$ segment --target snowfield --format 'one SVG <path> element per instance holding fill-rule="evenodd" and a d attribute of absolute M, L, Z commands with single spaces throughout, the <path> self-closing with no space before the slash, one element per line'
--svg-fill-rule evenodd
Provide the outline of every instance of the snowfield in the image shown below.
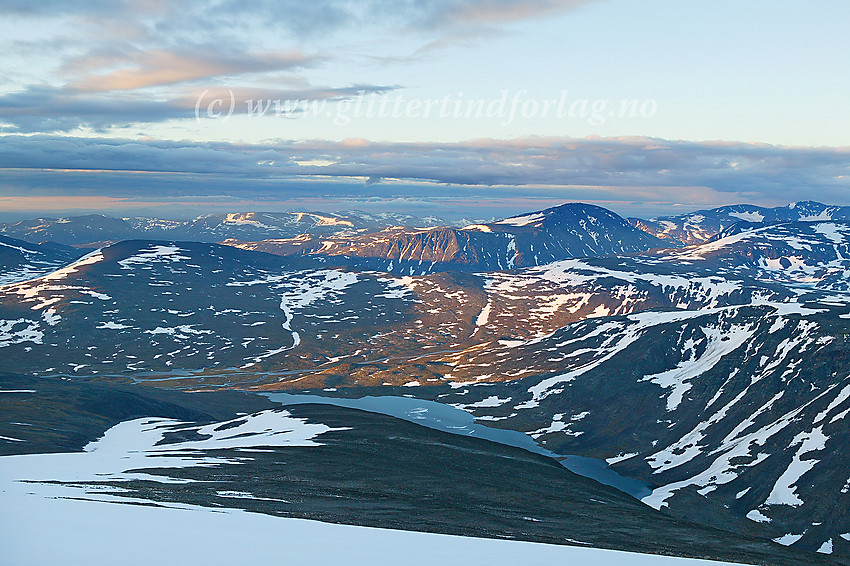
<path fill-rule="evenodd" d="M 26 486 L 13 492 L 5 489 L 0 496 L 0 545 L 3 549 L 3 563 L 9 566 L 56 564 L 96 566 L 170 564 L 215 566 L 240 564 L 406 566 L 462 565 L 515 566 L 519 564 L 602 566 L 721 566 L 725 563 L 585 548 L 392 530 L 331 524 L 301 519 L 281 518 L 229 509 L 207 509 L 193 506 L 159 507 L 114 504 L 25 494 Z"/>
<path fill-rule="evenodd" d="M 2 564 L 9 566 L 37 566 L 52 564 L 99 566 L 164 564 L 199 565 L 269 564 L 308 565 L 420 566 L 485 564 L 492 566 L 526 564 L 547 564 L 597 566 L 721 566 L 725 563 L 647 555 L 597 549 L 444 535 L 332 524 L 300 519 L 282 518 L 223 508 L 212 509 L 189 505 L 153 506 L 141 501 L 112 499 L 108 502 L 81 499 L 81 489 L 47 484 L 31 484 L 18 481 L 20 472 L 34 472 L 65 454 L 30 456 L 9 456 L 0 458 L 0 546 L 3 550 Z M 9 463 L 26 458 L 36 469 Z"/>

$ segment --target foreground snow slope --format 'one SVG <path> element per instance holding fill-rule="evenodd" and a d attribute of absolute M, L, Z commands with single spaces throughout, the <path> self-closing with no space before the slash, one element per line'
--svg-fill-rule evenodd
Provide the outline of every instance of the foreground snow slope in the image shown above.
<path fill-rule="evenodd" d="M 171 508 L 115 504 L 92 501 L 45 497 L 39 485 L 37 494 L 27 495 L 34 490 L 25 484 L 4 483 L 0 498 L 0 546 L 3 550 L 2 564 L 13 566 L 55 564 L 97 566 L 167 564 L 202 564 L 206 566 L 240 564 L 339 565 L 460 565 L 485 564 L 489 566 L 525 564 L 549 564 L 595 566 L 682 566 L 721 565 L 725 563 L 673 558 L 595 549 L 401 531 L 330 524 L 300 519 L 281 518 L 233 510 L 192 507 Z"/>
<path fill-rule="evenodd" d="M 331 449 L 322 441 L 325 433 L 345 430 L 295 417 L 288 411 L 279 409 L 241 415 L 234 419 L 201 425 L 164 418 L 142 418 L 123 422 L 109 429 L 101 438 L 88 444 L 82 452 L 0 456 L 0 565 L 82 564 L 89 565 L 138 564 L 365 564 L 489 564 L 579 564 L 588 565 L 703 564 L 707 562 L 597 549 L 340 525 L 247 512 L 233 508 L 157 502 L 133 497 L 130 480 L 158 483 L 164 490 L 168 484 L 186 485 L 198 480 L 149 473 L 145 471 L 247 463 L 252 457 L 276 447 L 303 447 L 313 450 Z M 256 497 L 245 491 L 217 492 L 231 498 Z"/>

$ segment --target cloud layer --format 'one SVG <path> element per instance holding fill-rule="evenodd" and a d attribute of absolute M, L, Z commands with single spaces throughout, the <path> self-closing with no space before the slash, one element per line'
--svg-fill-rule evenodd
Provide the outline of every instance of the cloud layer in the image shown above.
<path fill-rule="evenodd" d="M 672 141 L 648 138 L 527 138 L 511 140 L 478 140 L 461 143 L 375 143 L 362 140 L 298 142 L 249 145 L 41 136 L 8 136 L 0 138 L 0 167 L 8 169 L 0 194 L 11 195 L 35 191 L 43 195 L 101 194 L 115 197 L 144 195 L 148 199 L 218 194 L 231 198 L 274 198 L 315 194 L 316 186 L 328 197 L 440 197 L 484 195 L 514 198 L 535 194 L 568 194 L 578 199 L 630 203 L 650 202 L 693 206 L 742 202 L 773 204 L 798 200 L 803 197 L 839 204 L 850 204 L 850 148 L 798 148 L 745 143 Z M 52 170 L 53 189 L 43 184 L 44 170 Z M 110 180 L 101 187 L 91 181 L 99 176 Z M 80 172 L 86 173 L 85 182 L 80 182 Z"/>

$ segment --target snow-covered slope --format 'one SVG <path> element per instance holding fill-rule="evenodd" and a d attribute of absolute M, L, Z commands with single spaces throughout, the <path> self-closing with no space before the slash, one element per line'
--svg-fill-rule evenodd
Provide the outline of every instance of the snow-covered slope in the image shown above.
<path fill-rule="evenodd" d="M 318 361 L 309 354 L 313 346 L 327 343 L 337 349 L 366 340 L 375 329 L 402 320 L 412 298 L 391 281 L 374 274 L 360 274 L 322 267 L 322 263 L 308 259 L 278 257 L 213 244 L 128 241 L 96 251 L 77 262 L 40 278 L 0 288 L 0 345 L 10 357 L 6 370 L 35 371 L 36 360 L 48 373 L 95 374 L 120 374 L 129 372 L 177 369 L 208 370 L 249 368 L 261 364 L 276 365 L 291 356 L 286 363 L 312 367 Z"/>
<path fill-rule="evenodd" d="M 661 251 L 654 255 L 661 263 L 708 268 L 721 275 L 731 273 L 750 276 L 765 282 L 775 282 L 791 288 L 803 291 L 813 289 L 843 292 L 850 292 L 850 223 L 841 221 L 809 221 L 765 225 L 741 222 L 723 231 L 707 242 L 679 250 Z M 647 254 L 648 259 L 654 254 Z"/>
<path fill-rule="evenodd" d="M 831 206 L 812 201 L 800 201 L 784 207 L 767 208 L 744 204 L 727 206 L 675 216 L 661 217 L 648 220 L 629 218 L 631 224 L 657 237 L 668 241 L 670 246 L 699 244 L 708 240 L 739 222 L 771 224 L 804 221 L 850 221 L 850 207 Z"/>
<path fill-rule="evenodd" d="M 81 256 L 84 252 L 68 247 L 52 243 L 34 244 L 0 235 L 0 286 L 35 278 L 53 271 Z"/>
<path fill-rule="evenodd" d="M 4 490 L 0 494 L 1 519 L 0 544 L 3 549 L 3 563 L 9 566 L 40 566 L 46 564 L 86 564 L 92 566 L 171 564 L 201 564 L 212 566 L 283 563 L 304 566 L 338 564 L 357 566 L 417 566 L 487 564 L 493 566 L 524 564 L 581 564 L 585 566 L 719 566 L 732 563 L 668 557 L 580 547 L 465 537 L 334 524 L 265 515 L 224 508 L 213 509 L 188 505 L 155 506 L 143 505 L 122 505 L 78 499 L 73 491 L 7 483 L 3 477 Z"/>
<path fill-rule="evenodd" d="M 620 473 L 658 485 L 646 502 L 691 519 L 730 524 L 749 522 L 770 537 L 814 551 L 832 539 L 831 548 L 847 554 L 849 542 L 840 537 L 850 531 L 847 453 L 850 435 L 845 418 L 850 410 L 850 374 L 847 363 L 846 335 L 850 334 L 850 303 L 797 305 L 765 301 L 759 304 L 661 312 L 647 311 L 626 316 L 586 319 L 539 339 L 491 341 L 481 348 L 470 348 L 449 360 L 454 387 L 439 397 L 446 402 L 461 403 L 478 417 L 501 427 L 524 430 L 549 449 L 562 454 L 580 454 L 609 460 Z M 497 386 L 487 383 L 495 375 L 512 380 Z M 480 403 L 495 397 L 499 403 Z"/>

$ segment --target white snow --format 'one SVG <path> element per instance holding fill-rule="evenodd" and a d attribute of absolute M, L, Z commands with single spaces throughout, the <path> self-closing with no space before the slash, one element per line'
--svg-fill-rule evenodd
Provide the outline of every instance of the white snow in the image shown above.
<path fill-rule="evenodd" d="M 17 344 L 25 342 L 31 342 L 37 344 L 43 344 L 44 332 L 40 330 L 37 322 L 27 319 L 16 319 L 12 320 L 0 320 L 0 348 L 6 347 L 13 344 Z"/>
<path fill-rule="evenodd" d="M 764 219 L 764 215 L 758 212 L 732 212 L 728 215 L 739 219 L 751 222 L 762 222 Z"/>
<path fill-rule="evenodd" d="M 798 496 L 793 486 L 802 476 L 813 468 L 820 461 L 816 459 L 802 460 L 802 456 L 810 452 L 823 450 L 828 437 L 823 434 L 822 428 L 818 427 L 807 433 L 801 432 L 793 440 L 790 446 L 801 445 L 783 474 L 779 477 L 766 501 L 770 505 L 778 505 L 799 506 L 803 504 L 803 500 Z"/>
<path fill-rule="evenodd" d="M 799 218 L 800 221 L 812 221 L 831 220 L 832 218 L 831 211 L 828 209 L 826 209 L 817 214 L 801 214 Z"/>
<path fill-rule="evenodd" d="M 120 423 L 111 428 L 98 440 L 90 443 L 80 453 L 44 454 L 0 457 L 0 476 L 4 487 L 16 480 L 73 482 L 82 483 L 89 481 L 123 481 L 142 478 L 149 480 L 170 483 L 177 481 L 166 476 L 154 476 L 131 470 L 150 468 L 179 468 L 237 462 L 233 459 L 206 456 L 203 451 L 239 448 L 285 446 L 321 446 L 314 438 L 333 429 L 323 424 L 310 423 L 292 416 L 286 410 L 269 410 L 203 426 L 162 418 L 143 418 Z M 161 444 L 169 432 L 191 432 L 206 438 Z"/>
<path fill-rule="evenodd" d="M 630 271 L 607 268 L 595 265 L 579 259 L 569 259 L 555 262 L 542 266 L 525 269 L 520 274 L 500 273 L 489 274 L 489 280 L 485 289 L 490 293 L 505 295 L 525 293 L 525 289 L 533 285 L 555 285 L 559 289 L 572 287 L 583 293 L 587 293 L 587 285 L 596 283 L 601 279 L 613 278 L 630 284 L 645 283 L 661 289 L 665 293 L 673 295 L 680 294 L 682 289 L 694 300 L 699 300 L 709 307 L 719 306 L 719 299 L 741 290 L 741 284 L 733 280 L 717 277 L 673 275 L 648 272 L 638 270 Z M 627 306 L 638 291 L 633 285 L 622 288 L 624 306 L 615 314 L 625 314 Z M 614 289 L 610 282 L 604 282 L 604 288 Z M 558 291 L 547 289 L 549 295 Z M 526 298 L 518 294 L 517 299 Z M 682 307 L 690 306 L 686 302 Z M 604 307 L 600 314 L 605 312 Z"/>
<path fill-rule="evenodd" d="M 44 275 L 49 269 L 40 267 L 30 264 L 23 264 L 0 274 L 0 287 L 28 281 Z"/>
<path fill-rule="evenodd" d="M 614 457 L 607 458 L 605 461 L 610 465 L 612 465 L 632 458 L 640 454 L 636 452 L 634 453 L 621 453 Z"/>
<path fill-rule="evenodd" d="M 804 535 L 804 533 L 800 534 L 796 534 L 788 533 L 788 534 L 772 539 L 775 543 L 781 544 L 785 546 L 789 546 L 795 543 L 801 539 Z"/>
<path fill-rule="evenodd" d="M 482 308 L 475 321 L 475 330 L 473 331 L 473 335 L 477 332 L 479 328 L 486 325 L 489 320 L 491 312 L 492 306 L 492 301 L 488 300 L 487 304 Z"/>
<path fill-rule="evenodd" d="M 846 242 L 840 226 L 834 223 L 819 223 L 814 226 L 815 231 L 823 235 L 835 244 L 842 244 Z M 843 230 L 847 230 L 845 226 Z"/>
<path fill-rule="evenodd" d="M 830 539 L 826 541 L 818 548 L 817 552 L 825 554 L 832 554 L 833 550 L 833 541 L 834 540 Z"/>
<path fill-rule="evenodd" d="M 498 407 L 506 403 L 512 401 L 510 397 L 502 399 L 497 396 L 490 396 L 482 400 L 468 405 L 466 407 L 475 408 L 487 408 Z"/>
<path fill-rule="evenodd" d="M 509 239 L 506 250 L 507 264 L 508 269 L 513 269 L 516 264 L 516 259 L 519 255 L 517 250 L 516 241 L 516 237 L 512 234 L 508 234 Z"/>
<path fill-rule="evenodd" d="M 551 564 L 596 566 L 730 566 L 726 563 L 569 546 L 476 538 L 323 523 L 309 520 L 277 517 L 224 508 L 210 509 L 187 505 L 156 506 L 124 505 L 65 498 L 66 491 L 38 489 L 37 495 L 25 495 L 31 489 L 19 483 L 16 489 L 0 493 L 0 516 L 15 520 L 4 520 L 0 538 L 4 562 L 10 566 L 41 566 L 45 564 L 85 564 L 89 566 L 148 566 L 152 564 L 202 564 L 206 566 L 229 566 L 243 564 L 285 564 L 303 566 L 345 565 L 350 566 L 468 566 L 473 563 L 494 566 L 515 566 L 519 564 Z"/>
<path fill-rule="evenodd" d="M 124 269 L 132 269 L 137 265 L 142 265 L 155 262 L 164 262 L 169 263 L 178 262 L 191 259 L 190 257 L 181 255 L 179 252 L 183 251 L 179 247 L 171 245 L 166 246 L 162 245 L 155 245 L 149 249 L 143 250 L 138 253 L 123 260 L 116 262 Z"/>
<path fill-rule="evenodd" d="M 18 251 L 26 255 L 35 254 L 39 254 L 42 252 L 35 250 L 29 249 L 17 246 L 1 241 L 0 242 L 0 246 L 10 248 Z"/>
<path fill-rule="evenodd" d="M 45 276 L 42 279 L 46 281 L 51 281 L 63 279 L 69 275 L 76 272 L 78 268 L 88 265 L 92 265 L 100 262 L 104 259 L 100 249 L 99 249 L 84 256 L 72 264 Z"/>
<path fill-rule="evenodd" d="M 497 396 L 491 396 L 473 403 L 468 404 L 454 403 L 449 405 L 472 413 L 471 409 L 480 408 L 494 408 L 499 407 L 512 400 L 510 397 L 502 399 Z"/>
<path fill-rule="evenodd" d="M 414 297 L 415 295 L 409 287 L 403 280 L 404 278 L 395 279 L 383 278 L 376 278 L 376 280 L 387 285 L 384 293 L 374 295 L 377 297 L 391 299 L 409 299 Z M 388 272 L 392 270 L 391 265 L 388 270 Z"/>
<path fill-rule="evenodd" d="M 676 368 L 656 374 L 646 376 L 640 381 L 650 381 L 671 390 L 667 400 L 667 411 L 673 411 L 681 404 L 684 394 L 691 389 L 690 380 L 710 370 L 724 357 L 739 348 L 751 338 L 755 330 L 751 327 L 733 326 L 727 329 L 711 328 L 705 327 L 701 328 L 707 342 L 704 353 L 700 356 L 693 354 L 692 358 L 684 360 L 678 364 Z"/>
<path fill-rule="evenodd" d="M 180 325 L 175 327 L 158 327 L 154 329 L 144 331 L 145 334 L 158 335 L 165 335 L 174 336 L 180 339 L 186 339 L 188 335 L 193 334 L 191 335 L 213 334 L 212 330 L 195 329 L 193 325 Z"/>
<path fill-rule="evenodd" d="M 351 221 L 335 217 L 329 217 L 311 213 L 293 213 L 297 215 L 296 222 L 302 222 L 305 216 L 314 219 L 316 226 L 346 226 L 353 227 L 354 225 Z"/>
<path fill-rule="evenodd" d="M 105 329 L 118 330 L 130 328 L 134 328 L 131 326 L 122 324 L 111 321 L 103 322 L 95 329 Z M 148 331 L 152 333 L 154 332 Z"/>
<path fill-rule="evenodd" d="M 726 484 L 736 479 L 744 468 L 756 466 L 769 457 L 769 453 L 759 451 L 771 438 L 792 423 L 810 402 L 794 409 L 774 421 L 755 430 L 748 432 L 759 416 L 769 410 L 777 400 L 785 394 L 781 391 L 759 408 L 751 411 L 750 417 L 741 423 L 709 454 L 703 470 L 690 477 L 657 488 L 641 501 L 654 508 L 659 509 L 667 505 L 666 501 L 678 490 L 690 486 L 705 487 Z M 654 473 L 662 472 L 665 466 L 674 467 L 682 463 L 681 461 L 666 462 L 653 456 L 654 462 L 647 460 L 653 467 L 658 467 Z M 710 419 L 715 419 L 745 395 L 746 389 Z M 793 484 L 799 476 L 794 478 L 792 473 L 788 478 L 788 482 L 777 482 L 787 486 Z M 745 457 L 749 462 L 737 464 L 732 463 Z M 692 453 L 690 456 L 683 455 L 682 459 L 694 458 Z M 701 434 L 699 428 L 690 434 Z M 817 443 L 804 447 L 814 449 Z M 687 436 L 677 443 L 686 443 Z M 687 443 L 694 444 L 696 438 Z M 803 440 L 801 438 L 791 445 Z"/>
<path fill-rule="evenodd" d="M 250 213 L 229 213 L 222 221 L 223 224 L 242 225 L 248 225 L 260 228 L 264 228 L 268 229 L 272 227 L 265 225 L 258 221 L 252 218 L 257 215 Z M 298 219 L 300 222 L 300 215 Z"/>
<path fill-rule="evenodd" d="M 628 315 L 629 322 L 615 321 L 601 324 L 581 339 L 586 340 L 594 336 L 610 334 L 597 349 L 597 355 L 588 362 L 565 373 L 546 378 L 529 388 L 534 403 L 559 390 L 553 389 L 555 386 L 573 381 L 578 377 L 607 361 L 636 341 L 645 330 L 657 325 L 686 320 L 715 313 L 733 310 L 738 307 L 723 307 L 712 309 L 704 309 L 697 311 L 672 311 L 664 312 L 646 311 Z M 517 408 L 531 408 L 537 406 L 535 403 L 516 407 Z"/>
<path fill-rule="evenodd" d="M 55 308 L 51 307 L 42 312 L 42 320 L 50 326 L 54 326 L 61 321 L 61 316 L 56 312 Z"/>
<path fill-rule="evenodd" d="M 337 270 L 320 270 L 316 271 L 292 272 L 276 275 L 268 275 L 262 278 L 248 281 L 236 281 L 227 283 L 227 286 L 243 286 L 268 285 L 277 290 L 281 290 L 281 297 L 280 308 L 283 312 L 284 316 L 282 327 L 292 333 L 293 343 L 268 352 L 255 361 L 295 348 L 302 342 L 299 333 L 293 330 L 291 325 L 297 312 L 315 303 L 320 302 L 327 304 L 339 299 L 340 295 L 349 287 L 360 281 L 355 273 Z"/>
<path fill-rule="evenodd" d="M 333 297 L 340 294 L 348 287 L 358 282 L 358 276 L 353 273 L 335 270 L 322 270 L 314 272 L 307 273 L 298 279 L 296 284 L 281 284 L 276 287 L 284 289 L 281 298 L 280 308 L 283 312 L 285 319 L 281 327 L 291 332 L 293 341 L 291 345 L 272 350 L 254 360 L 254 364 L 265 358 L 296 348 L 302 342 L 299 333 L 290 328 L 296 312 L 318 301 L 330 302 Z M 245 283 L 228 283 L 227 286 L 254 285 L 264 281 L 254 281 Z"/>
<path fill-rule="evenodd" d="M 86 294 L 103 301 L 112 300 L 110 296 L 104 293 L 97 292 L 90 289 L 83 289 L 79 291 L 82 294 Z"/>
<path fill-rule="evenodd" d="M 751 490 L 751 486 L 750 486 L 739 492 L 735 495 L 736 500 L 737 499 L 739 499 L 745 495 Z"/>
<path fill-rule="evenodd" d="M 758 510 L 752 510 L 746 514 L 746 518 L 756 522 L 762 523 L 771 522 L 770 518 L 764 515 Z"/>
<path fill-rule="evenodd" d="M 570 426 L 576 421 L 582 420 L 588 413 L 582 413 L 571 418 L 570 421 L 565 421 L 563 412 L 554 414 L 550 425 L 547 427 L 528 432 L 527 434 L 536 440 L 543 435 L 561 432 L 569 436 L 579 436 L 584 433 L 580 431 L 577 432 L 570 430 Z"/>
<path fill-rule="evenodd" d="M 846 385 L 828 406 L 825 410 L 818 414 L 813 421 L 813 424 L 817 425 L 827 417 L 834 409 L 838 407 L 848 399 L 850 399 L 850 385 Z"/>
<path fill-rule="evenodd" d="M 513 217 L 496 222 L 496 224 L 519 226 L 526 226 L 537 222 L 545 218 L 545 213 L 535 213 L 535 214 Z"/>

